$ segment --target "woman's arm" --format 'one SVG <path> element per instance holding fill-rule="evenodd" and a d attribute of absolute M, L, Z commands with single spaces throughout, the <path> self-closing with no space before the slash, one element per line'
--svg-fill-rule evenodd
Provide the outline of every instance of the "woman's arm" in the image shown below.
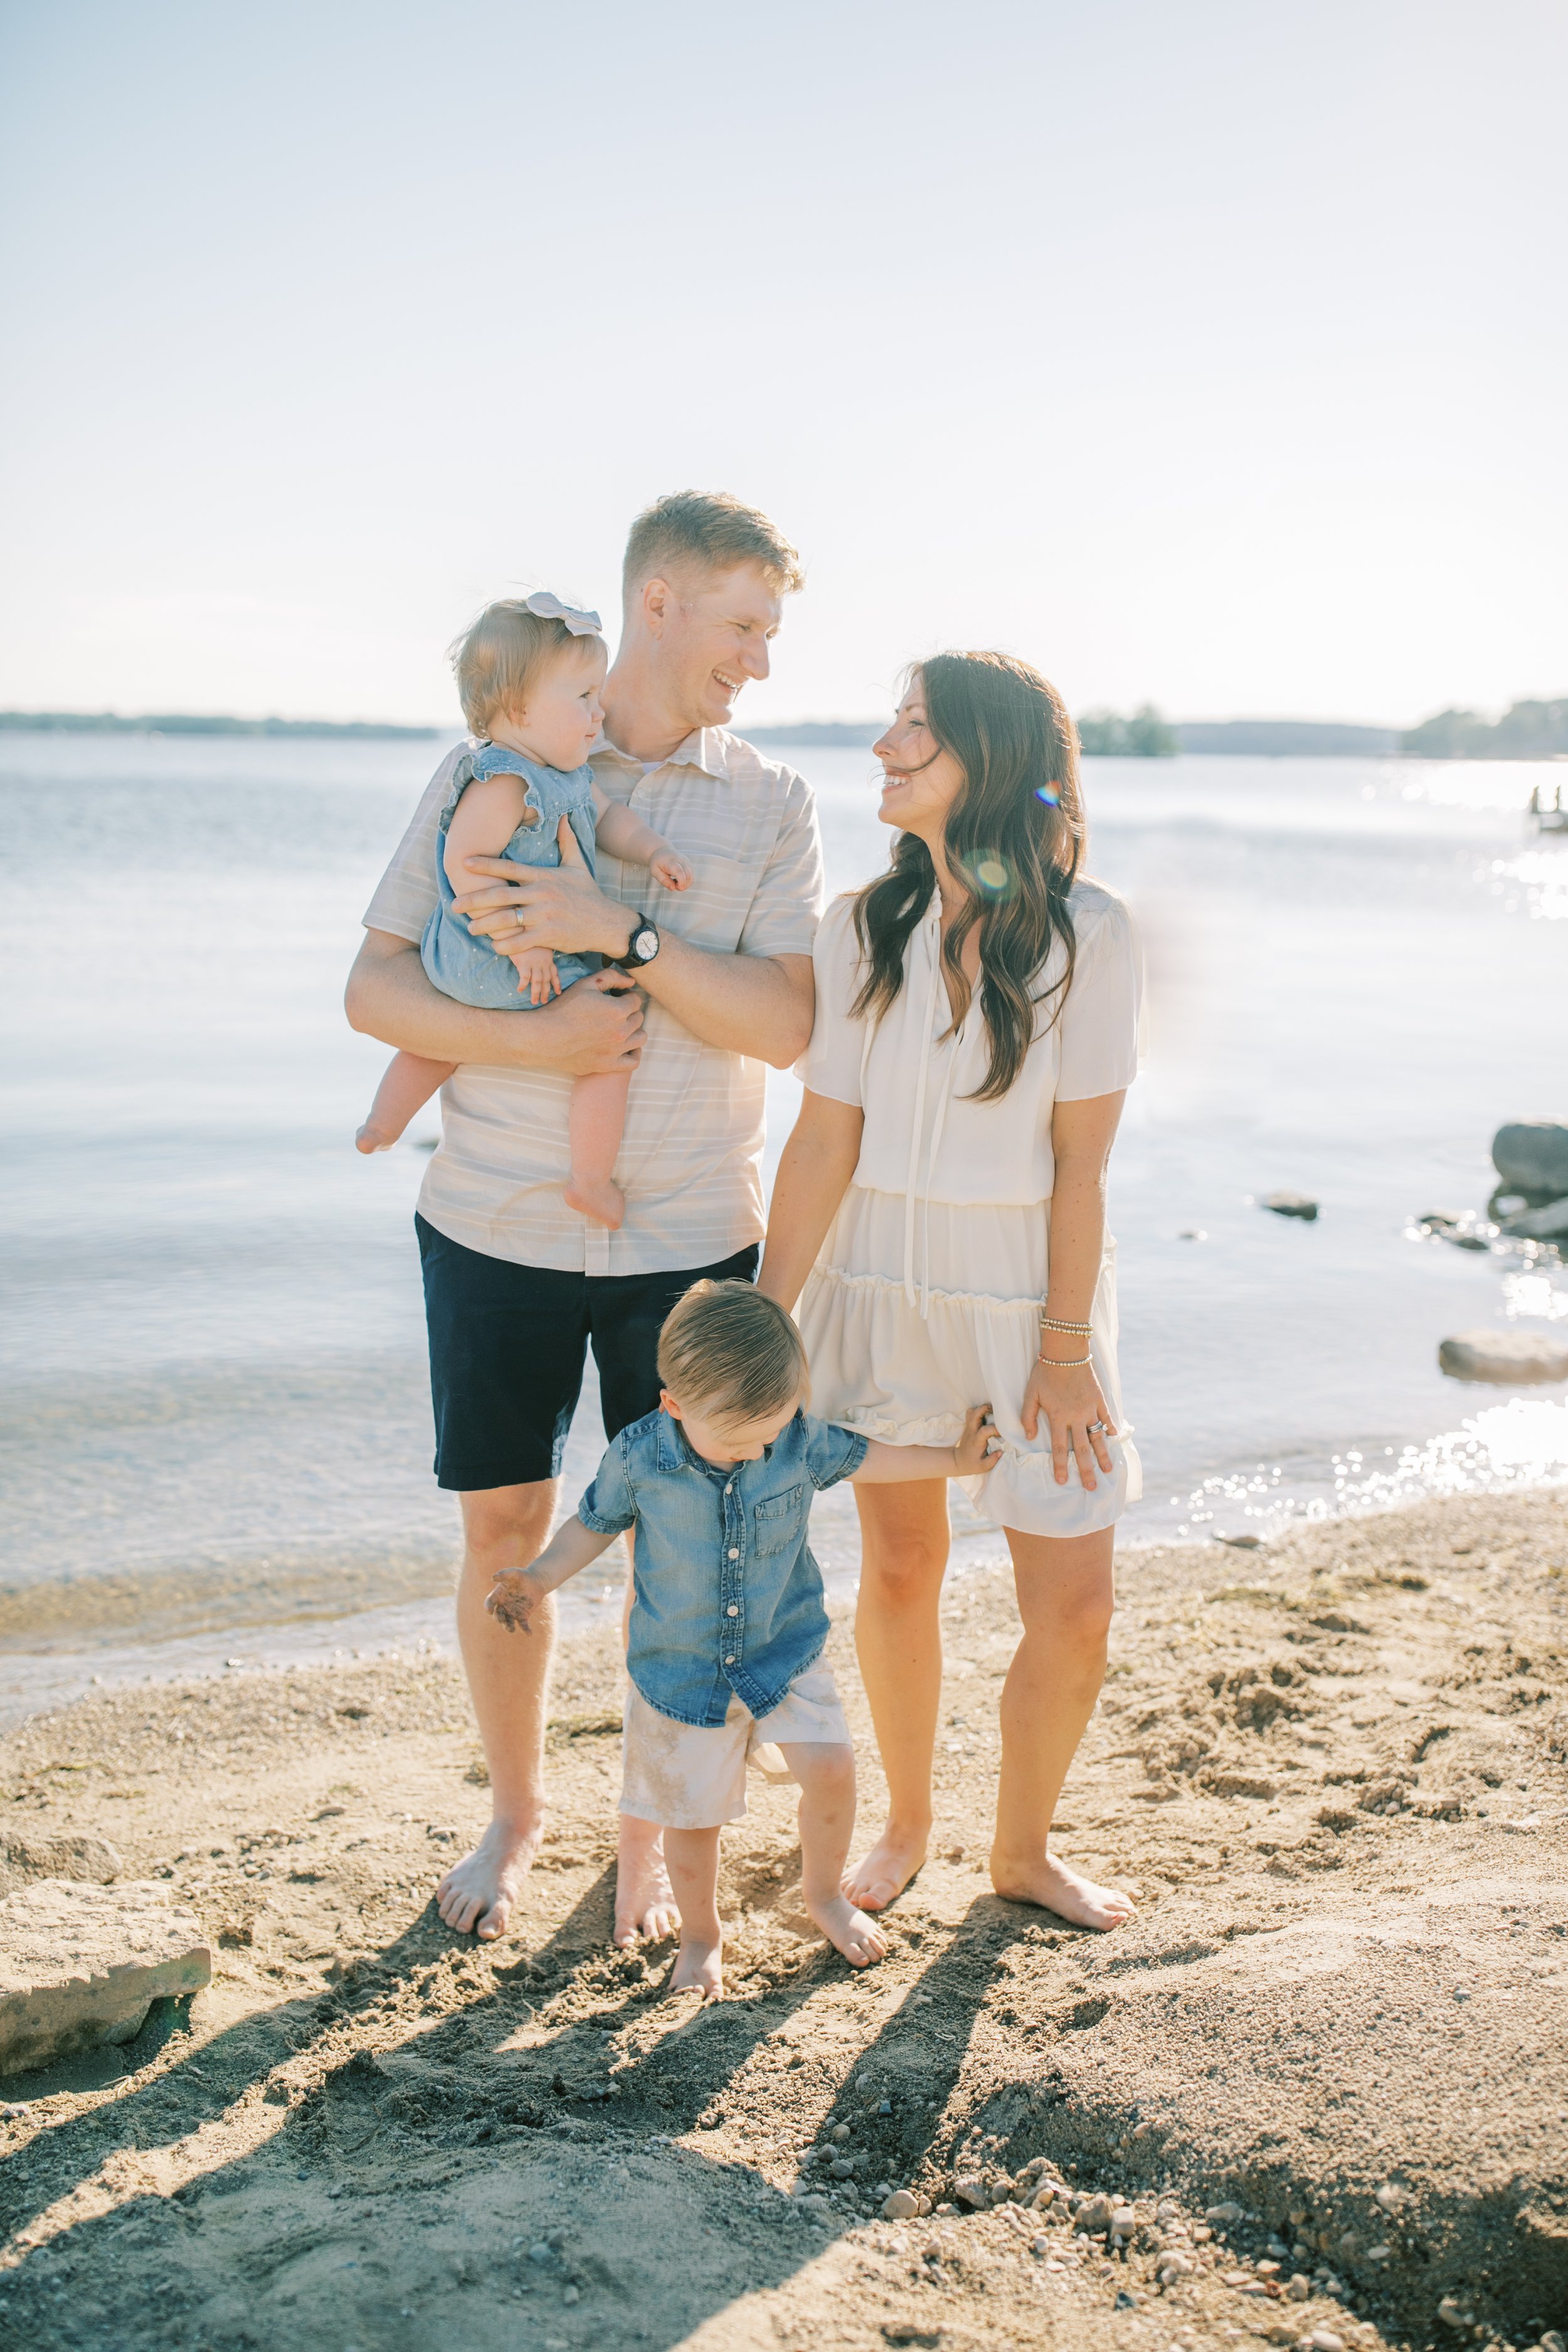
<path fill-rule="evenodd" d="M 1103 1255 L 1106 1170 L 1125 1097 L 1124 1091 L 1055 1106 L 1051 1129 L 1056 1171 L 1050 1213 L 1048 1291 L 1044 1315 L 1053 1322 L 1089 1323 Z M 1084 1488 L 1096 1487 L 1095 1465 L 1109 1475 L 1112 1466 L 1105 1438 L 1115 1432 L 1091 1365 L 1078 1360 L 1090 1354 L 1088 1338 L 1042 1328 L 1039 1356 L 1026 1389 L 1020 1418 L 1026 1436 L 1035 1438 L 1043 1412 L 1050 1433 L 1056 1480 L 1066 1484 L 1069 1454 L 1076 1459 Z"/>
<path fill-rule="evenodd" d="M 791 1312 L 850 1181 L 859 1157 L 864 1115 L 862 1109 L 806 1090 L 797 1120 L 782 1155 L 773 1193 L 763 1260 L 756 1287 Z"/>
<path fill-rule="evenodd" d="M 456 895 L 471 887 L 472 877 L 463 861 L 472 856 L 499 856 L 530 813 L 526 782 L 521 775 L 500 773 L 470 782 L 462 793 L 446 835 L 443 854 L 445 870 Z"/>

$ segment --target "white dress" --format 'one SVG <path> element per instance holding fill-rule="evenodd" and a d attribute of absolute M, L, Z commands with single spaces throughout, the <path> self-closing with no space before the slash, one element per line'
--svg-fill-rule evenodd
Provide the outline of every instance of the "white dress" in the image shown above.
<path fill-rule="evenodd" d="M 1072 1463 L 1066 1486 L 1053 1478 L 1047 1426 L 1029 1440 L 1019 1417 L 1039 1339 L 1038 1319 L 1047 1290 L 1054 1104 L 1119 1092 L 1137 1075 L 1142 966 L 1137 935 L 1126 904 L 1102 884 L 1080 880 L 1069 893 L 1078 948 L 1074 977 L 1058 1016 L 1031 1045 L 1017 1080 L 1000 1101 L 970 1100 L 989 1066 L 989 1044 L 977 994 L 955 1036 L 940 961 L 940 915 L 934 904 L 909 939 L 900 995 L 882 1017 L 851 1015 L 863 974 L 849 897 L 836 899 L 822 921 L 814 950 L 817 1011 L 812 1041 L 798 1072 L 808 1090 L 864 1110 L 862 1143 L 855 1175 L 805 1287 L 798 1318 L 811 1368 L 813 1412 L 888 1444 L 952 1444 L 960 1434 L 965 1408 L 989 1400 L 1005 1452 L 989 1475 L 963 1482 L 971 1499 L 994 1522 L 1026 1533 L 1067 1538 L 1110 1526 L 1142 1490 L 1138 1461 L 1123 1420 L 1117 1370 L 1114 1244 L 1108 1235 L 1090 1316 L 1093 1367 L 1120 1435 L 1108 1441 L 1114 1469 L 1086 1492 Z"/>

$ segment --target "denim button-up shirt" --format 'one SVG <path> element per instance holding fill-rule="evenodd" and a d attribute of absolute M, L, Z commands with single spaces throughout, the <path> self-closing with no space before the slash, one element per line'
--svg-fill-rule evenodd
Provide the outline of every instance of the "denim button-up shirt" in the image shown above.
<path fill-rule="evenodd" d="M 798 1411 L 760 1459 L 722 1468 L 706 1462 L 692 1450 L 679 1423 L 660 1410 L 626 1427 L 608 1448 L 576 1514 L 585 1528 L 602 1534 L 634 1528 L 634 1591 L 627 1657 L 630 1677 L 647 1704 L 676 1721 L 706 1727 L 723 1724 L 732 1692 L 756 1717 L 780 1704 L 790 1684 L 821 1654 L 829 1629 L 821 1575 L 806 1540 L 812 1496 L 855 1473 L 866 1456 L 866 1438 Z"/>

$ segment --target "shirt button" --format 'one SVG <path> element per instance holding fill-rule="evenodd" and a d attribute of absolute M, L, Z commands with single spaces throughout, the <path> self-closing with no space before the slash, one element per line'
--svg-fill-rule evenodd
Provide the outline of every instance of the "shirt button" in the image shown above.
<path fill-rule="evenodd" d="M 726 1613 L 731 1618 L 738 1617 L 738 1604 L 730 1604 L 727 1608 Z"/>
<path fill-rule="evenodd" d="M 733 1481 L 724 1486 L 723 1492 L 726 1496 L 730 1496 L 733 1490 Z"/>
<path fill-rule="evenodd" d="M 736 1662 L 732 1654 L 725 1657 L 723 1662 L 727 1666 L 731 1665 Z"/>
<path fill-rule="evenodd" d="M 739 1556 L 739 1552 L 737 1548 L 731 1548 L 728 1552 L 728 1558 L 731 1560 L 737 1559 Z"/>

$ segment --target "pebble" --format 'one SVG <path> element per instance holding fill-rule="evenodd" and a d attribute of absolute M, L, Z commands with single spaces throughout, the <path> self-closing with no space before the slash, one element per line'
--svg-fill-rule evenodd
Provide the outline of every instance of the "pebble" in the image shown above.
<path fill-rule="evenodd" d="M 1110 2219 L 1110 2228 L 1117 2235 L 1131 2236 L 1136 2231 L 1138 2221 L 1136 2213 L 1131 2207 L 1122 2206 L 1113 2210 Z"/>
<path fill-rule="evenodd" d="M 1407 2192 L 1396 2184 L 1385 2182 L 1375 2193 L 1375 2201 L 1386 2213 L 1396 2212 L 1406 2200 Z"/>
<path fill-rule="evenodd" d="M 1307 2337 L 1299 2340 L 1307 2352 L 1344 2352 L 1343 2339 L 1336 2333 L 1325 2328 L 1313 2330 Z"/>
<path fill-rule="evenodd" d="M 575 2284 L 571 2284 L 564 2289 L 563 2296 L 563 2303 L 567 2305 L 574 2305 L 580 2299 L 580 2290 Z"/>
<path fill-rule="evenodd" d="M 884 2217 L 893 2221 L 915 2218 L 919 2211 L 918 2198 L 908 2189 L 898 2189 L 886 2198 L 881 2209 Z"/>
<path fill-rule="evenodd" d="M 989 2202 L 989 2192 L 985 2184 L 978 2176 L 965 2176 L 954 2180 L 952 2195 L 961 2206 L 972 2210 L 985 2207 Z"/>
<path fill-rule="evenodd" d="M 1320 1203 L 1310 1197 L 1290 1190 L 1279 1190 L 1264 1196 L 1260 1203 L 1263 1208 L 1279 1215 L 1310 1222 L 1317 1220 Z"/>
<path fill-rule="evenodd" d="M 553 2251 L 548 2243 L 540 2241 L 528 2249 L 528 2259 L 537 2264 L 548 2263 L 552 2258 Z"/>
<path fill-rule="evenodd" d="M 1240 2205 L 1232 2201 L 1226 2201 L 1205 2210 L 1205 2219 L 1210 2225 L 1224 2226 L 1241 2221 L 1245 2218 L 1244 2210 Z"/>
<path fill-rule="evenodd" d="M 829 2137 L 835 2142 L 843 2143 L 850 2137 L 850 2126 L 842 2123 L 833 2127 Z"/>
<path fill-rule="evenodd" d="M 843 2180 L 852 2178 L 855 2168 L 855 2158 L 837 2156 L 832 2159 L 828 2168 L 830 2174 L 835 2179 Z"/>
<path fill-rule="evenodd" d="M 1079 2209 L 1075 2217 L 1075 2228 L 1095 2234 L 1104 2231 L 1111 2225 L 1114 2209 L 1111 2199 L 1102 2192 L 1089 2198 Z"/>
<path fill-rule="evenodd" d="M 1304 2274 L 1297 2272 L 1288 2282 L 1285 2292 L 1289 2299 L 1296 2302 L 1304 2302 L 1310 2298 L 1311 2291 L 1310 2280 Z"/>

